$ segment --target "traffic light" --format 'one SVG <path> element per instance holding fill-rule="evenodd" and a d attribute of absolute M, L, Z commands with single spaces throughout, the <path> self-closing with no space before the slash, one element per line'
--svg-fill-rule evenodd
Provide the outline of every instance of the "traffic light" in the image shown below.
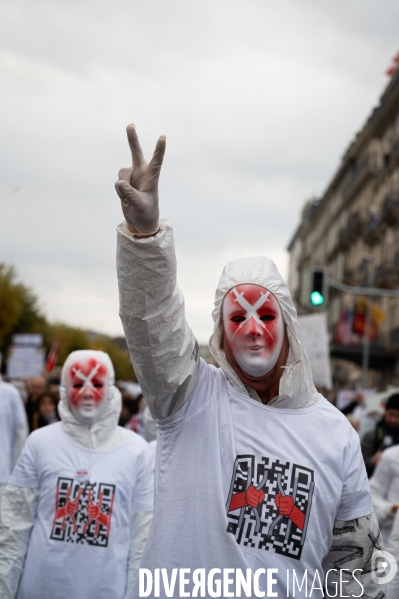
<path fill-rule="evenodd" d="M 324 268 L 313 268 L 310 272 L 310 280 L 309 299 L 311 307 L 320 308 L 325 306 L 326 300 L 326 294 L 327 286 L 326 284 L 327 276 Z"/>

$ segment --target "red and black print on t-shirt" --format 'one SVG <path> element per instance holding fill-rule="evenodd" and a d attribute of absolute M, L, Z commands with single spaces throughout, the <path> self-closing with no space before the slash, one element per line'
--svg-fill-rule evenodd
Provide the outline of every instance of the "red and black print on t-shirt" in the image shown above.
<path fill-rule="evenodd" d="M 101 547 L 107 547 L 111 526 L 111 522 L 115 491 L 115 485 L 104 483 L 81 483 L 71 478 L 59 477 L 57 483 L 56 492 L 55 511 L 50 539 L 75 543 L 86 544 Z"/>
<path fill-rule="evenodd" d="M 237 543 L 249 547 L 270 551 L 296 559 L 300 559 L 305 540 L 311 509 L 314 486 L 314 471 L 306 467 L 283 461 L 262 457 L 258 464 L 254 455 L 248 454 L 236 456 L 229 493 L 226 504 L 228 523 L 227 532 L 234 534 Z"/>

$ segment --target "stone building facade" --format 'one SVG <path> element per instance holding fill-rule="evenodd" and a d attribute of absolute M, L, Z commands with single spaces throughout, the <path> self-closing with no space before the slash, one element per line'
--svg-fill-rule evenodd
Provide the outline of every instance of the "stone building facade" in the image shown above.
<path fill-rule="evenodd" d="M 351 285 L 366 286 L 369 282 L 373 287 L 399 289 L 399 68 L 380 97 L 380 102 L 347 150 L 338 169 L 323 196 L 308 202 L 303 210 L 302 219 L 288 246 L 290 257 L 288 281 L 299 313 L 309 312 L 309 271 L 312 266 L 325 267 L 331 279 Z M 371 344 L 367 386 L 382 390 L 389 384 L 399 385 L 399 298 L 376 297 L 373 302 L 386 312 L 385 320 L 379 327 L 377 337 Z M 337 342 L 336 335 L 338 323 L 345 309 L 355 309 L 356 297 L 330 288 L 328 300 L 326 304 L 334 385 L 335 390 L 354 387 L 360 380 L 361 372 L 362 346 L 351 343 Z"/>

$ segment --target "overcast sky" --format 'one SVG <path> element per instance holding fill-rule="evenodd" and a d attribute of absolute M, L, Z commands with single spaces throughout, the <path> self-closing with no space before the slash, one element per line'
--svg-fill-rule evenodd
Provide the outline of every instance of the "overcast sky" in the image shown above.
<path fill-rule="evenodd" d="M 0 261 L 15 265 L 21 280 L 35 288 L 47 317 L 113 335 L 121 334 L 115 267 L 116 225 L 123 219 L 114 185 L 120 167 L 129 165 L 130 156 L 125 134 L 126 123 L 135 122 L 145 154 L 151 156 L 158 135 L 167 135 L 167 149 L 160 184 L 161 213 L 174 223 L 180 285 L 186 297 L 187 317 L 200 342 L 206 342 L 212 329 L 211 313 L 214 292 L 223 264 L 234 257 L 264 254 L 274 259 L 284 276 L 287 268 L 286 247 L 298 223 L 304 200 L 324 191 L 348 145 L 374 107 L 388 80 L 384 72 L 399 47 L 399 2 L 395 0 L 201 0 L 6 0 L 0 4 L 0 161 Z"/>

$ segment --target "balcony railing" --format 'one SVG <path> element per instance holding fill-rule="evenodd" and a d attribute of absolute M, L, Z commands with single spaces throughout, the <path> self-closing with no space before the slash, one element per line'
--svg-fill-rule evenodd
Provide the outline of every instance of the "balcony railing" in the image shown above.
<path fill-rule="evenodd" d="M 360 213 L 356 212 L 351 216 L 347 225 L 339 234 L 339 240 L 338 244 L 342 249 L 346 249 L 350 246 L 352 242 L 356 240 L 360 233 L 362 229 L 362 221 L 360 215 Z"/>
<path fill-rule="evenodd" d="M 342 189 L 342 193 L 344 196 L 353 188 L 355 188 L 368 172 L 370 164 L 368 155 L 354 170 L 343 187 Z"/>
<path fill-rule="evenodd" d="M 386 197 L 383 204 L 382 215 L 382 221 L 390 226 L 399 223 L 399 192 L 390 192 Z"/>
<path fill-rule="evenodd" d="M 354 271 L 351 269 L 349 269 L 345 268 L 343 272 L 343 283 L 347 284 L 348 285 L 353 285 Z"/>
<path fill-rule="evenodd" d="M 364 223 L 363 228 L 362 235 L 366 243 L 371 246 L 376 244 L 380 240 L 383 233 L 383 228 L 381 225 L 381 220 L 379 215 L 375 214 L 369 220 Z"/>
<path fill-rule="evenodd" d="M 385 263 L 379 265 L 376 270 L 374 276 L 374 282 L 376 287 L 379 287 L 395 289 L 399 282 L 399 268 L 392 263 Z"/>

